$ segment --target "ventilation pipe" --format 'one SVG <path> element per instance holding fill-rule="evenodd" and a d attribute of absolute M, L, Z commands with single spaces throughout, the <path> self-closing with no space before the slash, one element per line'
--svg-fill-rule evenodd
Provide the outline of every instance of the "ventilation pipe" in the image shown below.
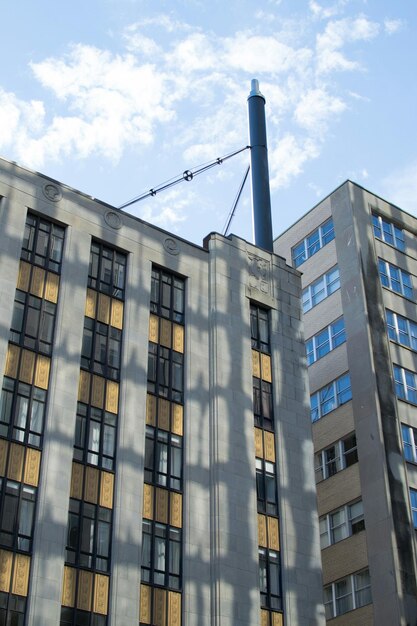
<path fill-rule="evenodd" d="M 251 90 L 248 99 L 249 132 L 251 173 L 253 228 L 255 245 L 273 252 L 273 245 L 271 207 L 268 162 L 265 111 L 265 98 L 259 90 L 259 82 L 254 78 L 251 82 Z"/>

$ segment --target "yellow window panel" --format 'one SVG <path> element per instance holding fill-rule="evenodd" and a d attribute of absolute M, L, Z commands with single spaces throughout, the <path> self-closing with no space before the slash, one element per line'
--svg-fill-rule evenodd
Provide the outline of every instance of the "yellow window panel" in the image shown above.
<path fill-rule="evenodd" d="M 45 295 L 45 299 L 53 303 L 57 303 L 58 298 L 59 286 L 59 275 L 49 272 L 47 274 L 46 280 Z"/>
<path fill-rule="evenodd" d="M 36 487 L 38 486 L 41 455 L 41 451 L 30 448 L 26 448 L 26 457 L 24 475 L 23 483 Z"/>
<path fill-rule="evenodd" d="M 261 365 L 262 379 L 267 382 L 271 383 L 272 381 L 271 359 L 270 355 L 265 354 L 261 354 Z"/>
<path fill-rule="evenodd" d="M 183 353 L 184 351 L 184 327 L 180 325 L 174 323 L 173 326 L 173 349 L 178 352 Z"/>
<path fill-rule="evenodd" d="M 166 613 L 167 615 L 166 606 L 166 590 L 158 588 L 154 588 L 154 602 L 153 622 L 155 626 L 166 626 Z"/>
<path fill-rule="evenodd" d="M 178 404 L 172 403 L 172 432 L 180 436 L 183 436 L 183 406 Z"/>
<path fill-rule="evenodd" d="M 43 297 L 45 278 L 45 272 L 42 268 L 38 267 L 33 267 L 32 272 L 32 276 L 30 290 L 31 294 L 40 298 L 44 298 Z"/>
<path fill-rule="evenodd" d="M 12 378 L 16 379 L 17 377 L 18 368 L 20 352 L 20 347 L 10 344 L 9 344 L 6 358 L 5 375 Z"/>
<path fill-rule="evenodd" d="M 98 408 L 103 409 L 104 403 L 105 379 L 99 376 L 93 375 L 92 379 L 91 402 L 93 406 Z"/>
<path fill-rule="evenodd" d="M 267 547 L 267 543 L 266 522 L 266 516 L 261 514 L 258 514 L 258 545 L 262 547 Z"/>
<path fill-rule="evenodd" d="M 123 308 L 124 306 L 122 301 L 114 299 L 112 299 L 111 304 L 111 320 L 110 322 L 112 326 L 118 329 L 122 330 L 123 326 Z"/>
<path fill-rule="evenodd" d="M 18 278 L 17 285 L 17 289 L 27 292 L 29 291 L 30 275 L 31 265 L 24 261 L 20 261 Z"/>
<path fill-rule="evenodd" d="M 277 518 L 268 517 L 268 536 L 269 548 L 278 551 L 280 550 L 279 533 L 279 523 Z"/>
<path fill-rule="evenodd" d="M 28 384 L 32 384 L 34 371 L 35 359 L 35 353 L 24 349 L 22 352 L 20 364 L 19 380 Z"/>
<path fill-rule="evenodd" d="M 49 377 L 51 360 L 47 357 L 42 355 L 37 355 L 34 384 L 34 385 L 45 390 L 48 389 Z"/>
<path fill-rule="evenodd" d="M 170 492 L 170 524 L 175 527 L 182 528 L 182 494 L 175 492 Z"/>
<path fill-rule="evenodd" d="M 164 489 L 160 488 L 156 488 L 156 496 L 155 513 L 155 517 L 156 521 L 167 524 L 168 522 L 168 491 Z"/>
<path fill-rule="evenodd" d="M 73 462 L 72 465 L 71 483 L 70 490 L 70 497 L 75 498 L 81 500 L 83 491 L 83 484 L 84 466 L 79 463 Z"/>
<path fill-rule="evenodd" d="M 62 596 L 61 601 L 62 605 L 69 607 L 75 607 L 76 577 L 76 569 L 64 565 L 64 570 L 62 590 Z"/>
<path fill-rule="evenodd" d="M 88 404 L 90 399 L 90 387 L 91 377 L 90 373 L 80 369 L 79 385 L 78 392 L 78 400 L 83 403 Z"/>
<path fill-rule="evenodd" d="M 266 609 L 261 609 L 261 626 L 270 626 L 269 611 L 265 610 Z"/>
<path fill-rule="evenodd" d="M 151 614 L 152 592 L 152 588 L 146 585 L 142 584 L 140 586 L 140 622 L 144 624 L 151 624 Z"/>
<path fill-rule="evenodd" d="M 157 397 L 150 394 L 147 394 L 146 407 L 146 425 L 156 426 Z"/>
<path fill-rule="evenodd" d="M 101 323 L 109 324 L 110 320 L 110 310 L 111 302 L 110 297 L 104 294 L 100 293 L 98 296 L 98 300 L 97 317 L 98 321 L 103 322 Z"/>
<path fill-rule="evenodd" d="M 252 349 L 252 375 L 257 378 L 260 378 L 261 374 L 260 373 L 260 353 L 257 351 Z"/>
<path fill-rule="evenodd" d="M 85 316 L 89 317 L 90 318 L 95 319 L 96 315 L 97 292 L 89 288 L 87 290 L 85 309 Z"/>
<path fill-rule="evenodd" d="M 170 428 L 170 403 L 167 399 L 159 398 L 158 403 L 158 427 L 168 431 Z"/>
<path fill-rule="evenodd" d="M 181 626 L 181 594 L 173 591 L 168 591 L 168 622 L 169 626 Z"/>
<path fill-rule="evenodd" d="M 25 447 L 21 445 L 15 443 L 11 443 L 10 448 L 8 466 L 7 477 L 12 480 L 19 482 L 21 481 L 22 477 L 24 459 Z"/>
<path fill-rule="evenodd" d="M 30 566 L 30 557 L 26 555 L 20 554 L 15 554 L 14 566 L 12 588 L 12 593 L 18 595 L 27 597 L 28 592 L 28 586 Z"/>
<path fill-rule="evenodd" d="M 97 504 L 98 500 L 99 470 L 93 467 L 87 466 L 85 470 L 85 478 L 84 497 L 85 501 L 95 504 Z"/>
<path fill-rule="evenodd" d="M 8 443 L 5 439 L 0 439 L 0 477 L 4 477 L 6 472 L 6 466 L 8 447 Z"/>
<path fill-rule="evenodd" d="M 264 431 L 264 439 L 265 455 L 265 459 L 274 463 L 276 459 L 275 454 L 275 445 L 274 432 Z"/>
<path fill-rule="evenodd" d="M 255 453 L 256 457 L 260 458 L 264 458 L 263 441 L 262 430 L 258 428 L 254 428 L 255 442 Z"/>
<path fill-rule="evenodd" d="M 150 314 L 149 321 L 149 341 L 150 341 L 154 343 L 158 343 L 159 339 L 159 319 L 156 315 Z"/>
<path fill-rule="evenodd" d="M 0 549 L 0 591 L 8 593 L 10 589 L 10 582 L 12 567 L 13 557 L 13 553 L 2 549 Z"/>
<path fill-rule="evenodd" d="M 113 508 L 113 502 L 114 480 L 114 475 L 110 473 L 105 471 L 101 471 L 100 496 L 100 506 L 102 506 L 111 509 Z"/>
<path fill-rule="evenodd" d="M 93 573 L 83 570 L 79 570 L 78 577 L 78 589 L 77 604 L 77 608 L 87 611 L 91 611 L 92 596 L 93 586 Z"/>
<path fill-rule="evenodd" d="M 283 626 L 284 624 L 283 614 L 281 613 L 275 612 L 271 612 L 272 622 L 272 626 Z"/>
<path fill-rule="evenodd" d="M 110 412 L 116 415 L 118 411 L 119 389 L 119 383 L 112 381 L 107 381 L 106 392 L 106 411 Z"/>
<path fill-rule="evenodd" d="M 172 323 L 168 320 L 161 318 L 160 321 L 160 344 L 167 348 L 171 348 Z"/>
<path fill-rule="evenodd" d="M 147 519 L 153 519 L 154 497 L 154 488 L 150 485 L 145 483 L 143 491 L 143 517 Z"/>
<path fill-rule="evenodd" d="M 107 615 L 108 611 L 108 604 L 109 582 L 109 577 L 105 575 L 99 574 L 95 574 L 94 595 L 93 612 L 98 614 Z"/>

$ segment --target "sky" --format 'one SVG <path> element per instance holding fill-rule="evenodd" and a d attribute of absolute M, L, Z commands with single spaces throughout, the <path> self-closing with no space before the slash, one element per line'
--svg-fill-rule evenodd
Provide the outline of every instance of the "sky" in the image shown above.
<path fill-rule="evenodd" d="M 257 78 L 266 100 L 266 110 L 274 238 L 348 178 L 417 216 L 417 35 L 417 3 L 413 0 L 188 0 L 61 0 L 58 4 L 49 0 L 3 0 L 0 83 L 0 155 L 117 207 L 157 186 L 248 145 L 247 99 L 252 78 Z M 223 232 L 250 159 L 247 150 L 194 178 L 132 205 L 126 211 L 199 245 L 209 232 Z M 230 228 L 231 233 L 252 241 L 250 185 L 246 184 Z"/>

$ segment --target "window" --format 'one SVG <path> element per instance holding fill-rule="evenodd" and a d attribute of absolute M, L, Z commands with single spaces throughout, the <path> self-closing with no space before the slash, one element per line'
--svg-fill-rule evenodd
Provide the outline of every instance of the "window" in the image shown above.
<path fill-rule="evenodd" d="M 333 512 L 321 517 L 319 521 L 320 525 L 320 532 L 321 550 L 332 544 L 336 543 L 365 529 L 365 524 L 363 510 L 363 505 L 361 500 L 351 504 L 347 505 Z"/>
<path fill-rule="evenodd" d="M 315 281 L 303 290 L 302 295 L 302 300 L 303 312 L 305 313 L 318 304 L 333 293 L 340 288 L 340 281 L 339 270 L 337 266 L 335 267 Z"/>
<path fill-rule="evenodd" d="M 114 466 L 116 437 L 116 425 L 117 415 L 79 402 L 77 406 L 76 426 L 74 446 L 74 458 L 79 461 L 90 464 L 109 470 L 113 470 Z"/>
<path fill-rule="evenodd" d="M 153 313 L 180 323 L 184 323 L 184 300 L 185 284 L 184 280 L 177 277 L 169 273 L 153 267 L 151 282 L 151 304 L 150 308 Z"/>
<path fill-rule="evenodd" d="M 311 419 L 313 423 L 325 415 L 334 410 L 339 406 L 351 400 L 352 396 L 350 378 L 348 373 L 342 376 L 310 396 L 311 414 Z"/>
<path fill-rule="evenodd" d="M 60 626 L 106 626 L 107 622 L 107 616 L 99 614 L 87 612 L 82 610 L 66 607 L 61 607 Z"/>
<path fill-rule="evenodd" d="M 85 316 L 84 323 L 81 362 L 82 367 L 112 380 L 118 380 L 120 372 L 120 360 L 122 331 L 112 326 L 108 325 Z"/>
<path fill-rule="evenodd" d="M 145 459 L 145 482 L 165 487 L 169 489 L 180 490 L 182 481 L 182 437 L 150 426 L 146 426 Z"/>
<path fill-rule="evenodd" d="M 93 242 L 91 246 L 89 267 L 88 286 L 101 292 L 120 299 L 124 299 L 126 267 L 126 255 L 118 252 L 97 242 Z"/>
<path fill-rule="evenodd" d="M 316 482 L 329 478 L 338 472 L 350 466 L 358 461 L 356 437 L 355 432 L 337 442 L 331 446 L 319 452 L 315 456 L 315 460 Z"/>
<path fill-rule="evenodd" d="M 31 295 L 20 290 L 16 290 L 12 321 L 10 332 L 10 340 L 20 345 L 45 354 L 50 355 L 52 350 L 52 345 L 56 308 L 56 304 Z"/>
<path fill-rule="evenodd" d="M 292 258 L 294 267 L 297 267 L 303 263 L 317 252 L 324 246 L 334 239 L 334 230 L 332 217 L 330 218 L 301 242 L 292 249 Z"/>
<path fill-rule="evenodd" d="M 259 579 L 261 602 L 262 607 L 274 610 L 282 608 L 281 586 L 280 573 L 280 556 L 278 552 L 264 548 L 259 548 Z"/>
<path fill-rule="evenodd" d="M 369 570 L 363 570 L 363 571 L 349 576 L 324 588 L 324 600 L 326 619 L 334 618 L 347 612 L 361 607 L 372 602 Z"/>
<path fill-rule="evenodd" d="M 142 523 L 142 557 L 141 561 L 142 567 L 142 582 L 163 586 L 177 590 L 181 588 L 181 530 L 164 524 L 149 521 L 144 519 Z"/>
<path fill-rule="evenodd" d="M 417 430 L 402 423 L 401 427 L 402 431 L 402 438 L 403 444 L 404 456 L 406 460 L 412 462 L 417 463 Z"/>
<path fill-rule="evenodd" d="M 257 509 L 259 513 L 264 513 L 268 515 L 278 515 L 277 494 L 277 484 L 275 470 L 275 464 L 259 458 L 256 458 L 256 475 L 257 497 Z"/>
<path fill-rule="evenodd" d="M 149 392 L 179 403 L 183 403 L 183 354 L 164 347 L 158 344 L 149 341 L 148 364 L 148 390 Z"/>
<path fill-rule="evenodd" d="M 269 343 L 269 328 L 268 311 L 265 310 L 255 305 L 251 305 L 250 310 L 251 334 L 251 338 L 252 348 L 268 353 L 270 352 Z"/>
<path fill-rule="evenodd" d="M 46 391 L 42 389 L 23 383 L 4 376 L 3 383 L 3 387 L 0 399 L 0 436 L 38 447 L 41 447 L 44 420 L 46 397 Z"/>
<path fill-rule="evenodd" d="M 411 488 L 409 489 L 410 495 L 410 502 L 412 515 L 413 525 L 416 530 L 417 528 L 417 490 Z"/>
<path fill-rule="evenodd" d="M 30 552 L 32 540 L 34 515 L 36 498 L 36 488 L 17 482 L 0 478 L 0 544 L 3 546 L 25 552 Z"/>
<path fill-rule="evenodd" d="M 378 267 L 380 276 L 381 284 L 385 287 L 410 299 L 413 299 L 413 290 L 411 276 L 409 273 L 404 270 L 381 259 L 378 259 Z"/>
<path fill-rule="evenodd" d="M 375 214 L 372 214 L 372 219 L 374 235 L 378 238 L 400 250 L 405 252 L 405 242 L 404 231 L 391 222 L 384 218 Z"/>
<path fill-rule="evenodd" d="M 105 572 L 109 571 L 110 556 L 111 520 L 112 510 L 74 499 L 70 499 L 67 535 L 66 560 L 69 564 Z"/>
<path fill-rule="evenodd" d="M 393 364 L 393 368 L 396 394 L 399 399 L 405 400 L 413 404 L 417 404 L 417 382 L 416 373 Z"/>
<path fill-rule="evenodd" d="M 44 219 L 28 213 L 26 221 L 23 243 L 21 253 L 21 258 L 35 264 L 56 272 L 60 271 L 64 238 L 64 228 L 56 225 Z"/>
<path fill-rule="evenodd" d="M 386 312 L 386 318 L 388 334 L 390 339 L 410 348 L 417 351 L 417 323 L 414 322 L 402 316 L 387 309 Z"/>
<path fill-rule="evenodd" d="M 273 409 L 272 386 L 271 384 L 253 376 L 253 399 L 254 421 L 256 426 L 263 427 L 269 430 L 273 430 Z"/>
<path fill-rule="evenodd" d="M 343 316 L 342 317 L 321 331 L 306 342 L 306 348 L 307 364 L 310 365 L 324 356 L 346 341 L 346 336 Z"/>
<path fill-rule="evenodd" d="M 0 592 L 0 626 L 23 626 L 24 622 L 26 603 L 26 598 L 22 596 Z"/>

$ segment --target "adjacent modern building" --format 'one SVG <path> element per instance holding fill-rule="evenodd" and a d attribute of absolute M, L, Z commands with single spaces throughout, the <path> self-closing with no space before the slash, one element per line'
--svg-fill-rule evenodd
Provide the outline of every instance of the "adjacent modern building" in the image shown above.
<path fill-rule="evenodd" d="M 348 180 L 275 240 L 274 250 L 302 273 L 302 300 L 306 355 L 308 367 L 322 555 L 325 611 L 329 626 L 414 626 L 417 622 L 416 557 L 417 493 L 417 219 Z"/>
<path fill-rule="evenodd" d="M 324 626 L 319 531 L 302 323 L 300 272 L 275 255 L 238 238 L 209 234 L 201 248 L 37 173 L 0 160 L 0 580 L 0 626 Z M 372 353 L 370 324 L 355 325 L 355 317 L 366 316 L 364 274 L 357 271 L 355 226 L 342 224 L 353 215 L 339 209 L 334 218 L 347 264 L 344 289 L 337 291 L 335 241 L 300 268 L 310 282 L 329 276 L 324 288 L 335 293 L 306 319 L 309 336 L 332 324 L 329 342 L 340 344 L 345 331 L 350 340 L 335 351 L 333 383 L 325 377 L 325 358 L 311 365 L 314 394 L 334 383 L 341 406 L 329 431 L 323 409 L 315 431 L 316 448 L 322 452 L 337 441 L 351 476 L 348 493 L 330 485 L 338 476 L 318 484 L 321 517 L 362 498 L 367 531 L 355 533 L 351 560 L 362 549 L 362 560 L 347 572 L 359 598 L 370 599 L 369 571 L 374 600 L 385 586 L 386 610 L 409 615 L 414 609 L 414 558 L 406 474 L 397 431 L 401 420 L 409 441 L 408 458 L 415 456 L 411 381 L 416 353 L 395 343 L 396 385 L 403 398 L 397 410 L 391 391 L 393 378 L 384 358 L 389 349 L 386 335 L 376 334 L 377 364 Z M 417 260 L 379 241 L 380 256 L 392 265 L 398 255 L 404 271 L 417 273 Z M 366 379 L 351 369 L 351 385 L 358 411 L 354 420 L 349 395 L 347 345 L 370 371 Z M 345 574 L 345 564 L 325 561 L 327 612 L 332 612 L 330 587 Z M 410 299 L 388 292 L 391 314 L 417 320 Z M 329 219 L 332 214 L 329 200 L 305 224 L 309 232 Z M 372 299 L 372 313 L 383 326 L 380 287 Z M 318 359 L 321 343 L 313 339 L 310 359 Z M 341 321 L 341 293 L 346 300 L 345 330 Z M 354 431 L 357 435 L 360 466 L 352 460 L 355 455 Z M 366 233 L 369 259 L 373 258 L 373 239 Z M 405 246 L 412 256 L 412 234 L 405 234 Z M 360 528 L 360 509 L 351 512 Z M 305 237 L 299 224 L 295 239 Z M 402 520 L 398 527 L 392 522 L 398 514 Z M 331 472 L 327 460 L 320 471 Z M 378 272 L 373 259 L 369 271 Z M 404 595 L 398 600 L 393 587 Z M 407 287 L 405 275 L 398 282 Z"/>

